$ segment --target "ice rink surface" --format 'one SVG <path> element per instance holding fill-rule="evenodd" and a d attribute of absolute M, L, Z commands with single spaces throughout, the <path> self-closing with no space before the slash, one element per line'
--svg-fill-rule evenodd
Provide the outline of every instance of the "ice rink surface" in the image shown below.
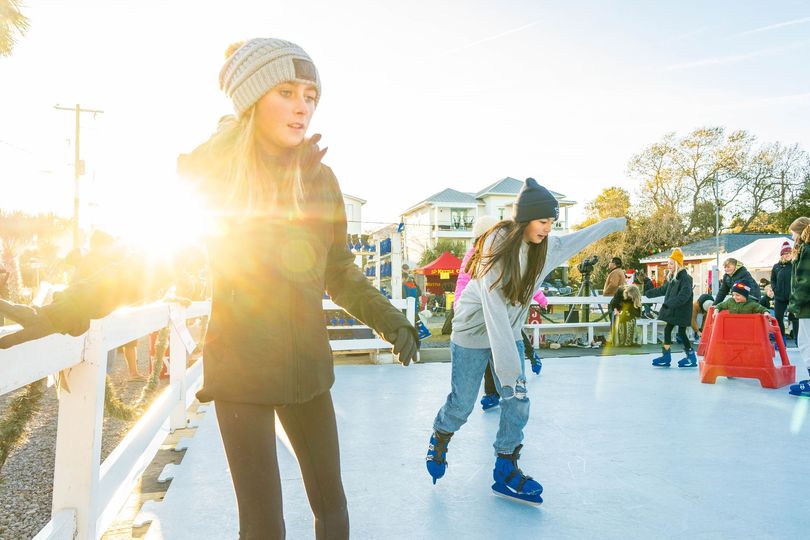
<path fill-rule="evenodd" d="M 716 385 L 700 384 L 697 369 L 651 368 L 652 355 L 546 358 L 541 376 L 529 375 L 532 409 L 519 466 L 544 485 L 544 505 L 535 508 L 492 496 L 493 441 L 498 424 L 499 408 L 483 413 L 478 405 L 449 445 L 449 471 L 434 487 L 425 469 L 424 458 L 434 416 L 449 392 L 450 364 L 336 366 L 337 381 L 332 391 L 338 418 L 344 483 L 349 505 L 352 539 L 662 539 L 810 539 L 810 399 L 789 396 L 786 389 L 763 389 L 756 380 L 719 378 Z M 208 409 L 163 502 L 153 507 L 147 539 L 234 539 L 239 537 L 235 501 L 213 408 Z M 295 458 L 279 439 L 287 539 L 314 539 L 312 518 Z M 794 349 L 791 361 L 799 361 Z"/>

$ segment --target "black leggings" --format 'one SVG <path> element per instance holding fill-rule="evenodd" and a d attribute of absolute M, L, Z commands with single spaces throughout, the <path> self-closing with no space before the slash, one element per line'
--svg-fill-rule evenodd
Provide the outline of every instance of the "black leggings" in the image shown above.
<path fill-rule="evenodd" d="M 346 500 L 341 479 L 338 441 L 334 409 L 328 390 L 306 403 L 278 406 L 216 401 L 216 413 L 232 477 L 237 499 L 241 540 L 282 539 L 286 536 L 282 508 L 282 496 L 276 450 L 275 414 L 277 415 L 289 439 L 302 472 L 303 481 L 315 519 L 315 531 L 317 540 L 349 539 L 349 524 Z"/>
<path fill-rule="evenodd" d="M 693 350 L 691 344 L 686 335 L 686 327 L 678 325 L 677 337 L 680 337 L 682 343 L 685 351 Z M 664 331 L 664 345 L 672 345 L 672 339 L 671 334 L 676 325 L 667 322 Z"/>
<path fill-rule="evenodd" d="M 776 300 L 774 302 L 774 315 L 777 320 L 784 341 L 786 337 L 785 333 L 784 318 L 789 303 Z M 788 319 L 792 324 L 793 328 L 792 332 L 794 340 L 798 334 L 798 324 L 799 322 L 792 313 L 788 313 Z"/>

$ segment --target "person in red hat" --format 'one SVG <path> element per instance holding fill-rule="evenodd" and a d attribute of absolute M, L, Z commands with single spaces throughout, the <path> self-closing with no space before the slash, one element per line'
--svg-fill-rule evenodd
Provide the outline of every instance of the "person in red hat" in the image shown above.
<path fill-rule="evenodd" d="M 773 292 L 774 310 L 774 314 L 779 326 L 784 342 L 787 339 L 784 322 L 785 316 L 790 298 L 792 274 L 792 248 L 789 242 L 785 240 L 780 249 L 780 257 L 778 262 L 773 266 L 771 274 L 771 288 Z M 795 328 L 797 321 L 793 315 L 789 313 L 788 318 L 792 323 L 793 331 L 792 339 L 795 339 L 797 335 Z"/>

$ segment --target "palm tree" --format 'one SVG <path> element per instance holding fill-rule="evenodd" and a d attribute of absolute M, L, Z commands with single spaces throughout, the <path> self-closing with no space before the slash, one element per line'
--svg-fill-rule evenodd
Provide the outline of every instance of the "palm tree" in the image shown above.
<path fill-rule="evenodd" d="M 18 0 L 0 0 L 0 56 L 10 56 L 16 43 L 16 38 L 15 34 L 23 35 L 29 27 L 29 19 L 20 12 L 21 2 Z"/>

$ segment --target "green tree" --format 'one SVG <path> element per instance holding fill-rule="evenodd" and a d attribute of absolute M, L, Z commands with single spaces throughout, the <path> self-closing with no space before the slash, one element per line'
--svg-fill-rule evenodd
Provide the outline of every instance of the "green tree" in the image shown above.
<path fill-rule="evenodd" d="M 601 288 L 607 275 L 607 263 L 611 257 L 620 256 L 624 262 L 626 251 L 625 241 L 626 235 L 626 234 L 612 234 L 588 246 L 569 261 L 569 279 L 577 284 L 581 284 L 583 278 L 578 267 L 581 261 L 587 257 L 598 256 L 599 260 L 591 275 L 591 283 L 597 289 Z M 611 187 L 605 189 L 592 201 L 585 206 L 586 219 L 574 227 L 578 230 L 612 217 L 627 217 L 631 206 L 629 193 L 621 188 Z M 628 228 L 632 226 L 629 222 Z"/>
<path fill-rule="evenodd" d="M 446 251 L 450 252 L 459 259 L 463 258 L 467 248 L 464 241 L 455 241 L 447 239 L 440 239 L 434 247 L 425 249 L 418 263 L 419 268 L 433 261 Z"/>
<path fill-rule="evenodd" d="M 23 15 L 20 8 L 22 3 L 18 0 L 0 0 L 0 56 L 10 56 L 16 43 L 17 37 L 25 34 L 29 27 L 29 21 L 27 17 Z"/>

